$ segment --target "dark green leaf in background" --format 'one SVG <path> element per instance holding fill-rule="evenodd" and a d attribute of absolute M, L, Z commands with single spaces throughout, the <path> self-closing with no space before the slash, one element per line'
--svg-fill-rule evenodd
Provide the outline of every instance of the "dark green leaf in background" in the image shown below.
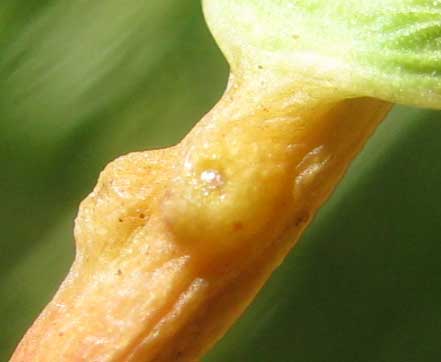
<path fill-rule="evenodd" d="M 107 162 L 121 154 L 176 143 L 218 98 L 226 83 L 227 67 L 206 29 L 198 2 L 193 0 L 70 1 L 66 0 L 3 0 L 0 6 L 0 360 L 5 361 L 24 331 L 49 299 L 66 272 L 73 257 L 72 225 L 78 204 L 93 187 L 99 172 Z M 441 357 L 441 287 L 441 113 L 397 107 L 368 145 L 330 201 L 323 209 L 301 241 L 238 325 L 210 355 L 206 361 L 252 362 L 347 362 L 363 361 L 394 362 L 438 362 Z"/>
<path fill-rule="evenodd" d="M 6 17 L 0 53 L 0 196 L 2 203 L 0 210 L 0 316 L 0 360 L 5 360 L 18 340 L 54 291 L 67 270 L 73 255 L 73 220 L 80 201 L 92 190 L 100 170 L 112 159 L 127 152 L 176 143 L 221 95 L 226 82 L 227 68 L 204 24 L 199 3 L 190 0 L 146 1 L 58 1 L 30 3 L 24 0 L 19 4 L 14 0 L 0 5 L 0 13 Z"/>

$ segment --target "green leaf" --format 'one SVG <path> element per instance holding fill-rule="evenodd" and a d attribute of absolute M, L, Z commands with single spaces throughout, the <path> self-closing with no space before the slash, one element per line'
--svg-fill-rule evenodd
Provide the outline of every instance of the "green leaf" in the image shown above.
<path fill-rule="evenodd" d="M 263 68 L 279 75 L 281 83 L 291 79 L 293 84 L 300 82 L 307 87 L 312 78 L 322 89 L 329 89 L 343 97 L 360 96 L 369 96 L 403 104 L 435 108 L 441 108 L 441 2 L 430 0 L 391 0 L 387 1 L 341 0 L 332 1 L 318 0 L 284 0 L 270 1 L 248 0 L 204 0 L 205 13 L 211 30 L 236 73 L 241 74 Z"/>

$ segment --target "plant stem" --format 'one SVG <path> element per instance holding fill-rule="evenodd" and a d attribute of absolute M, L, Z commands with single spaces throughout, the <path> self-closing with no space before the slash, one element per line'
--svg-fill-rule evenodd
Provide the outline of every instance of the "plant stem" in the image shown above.
<path fill-rule="evenodd" d="M 86 361 L 101 362 L 196 361 L 215 343 L 241 314 L 295 243 L 320 206 L 328 197 L 353 159 L 390 108 L 387 102 L 365 98 L 340 101 L 316 99 L 299 85 L 296 91 L 278 91 L 261 89 L 232 80 L 227 92 L 217 106 L 207 114 L 180 144 L 172 148 L 128 155 L 111 163 L 102 174 L 95 190 L 82 204 L 76 223 L 77 257 L 69 275 L 52 301 L 27 333 L 10 362 L 69 362 Z"/>

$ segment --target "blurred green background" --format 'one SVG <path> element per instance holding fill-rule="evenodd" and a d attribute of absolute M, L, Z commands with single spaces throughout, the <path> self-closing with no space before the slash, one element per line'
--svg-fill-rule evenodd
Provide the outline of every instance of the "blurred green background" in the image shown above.
<path fill-rule="evenodd" d="M 99 172 L 107 162 L 124 153 L 175 144 L 217 100 L 225 87 L 228 68 L 204 24 L 199 2 L 195 0 L 1 0 L 0 12 L 0 361 L 6 361 L 20 337 L 51 296 L 67 271 L 74 254 L 72 234 L 73 221 L 79 202 L 91 191 Z M 205 360 L 214 362 L 369 361 L 394 362 L 439 361 L 441 357 L 441 153 L 441 112 L 396 107 L 356 161 L 332 198 L 322 210 L 300 242 L 240 322 Z"/>

